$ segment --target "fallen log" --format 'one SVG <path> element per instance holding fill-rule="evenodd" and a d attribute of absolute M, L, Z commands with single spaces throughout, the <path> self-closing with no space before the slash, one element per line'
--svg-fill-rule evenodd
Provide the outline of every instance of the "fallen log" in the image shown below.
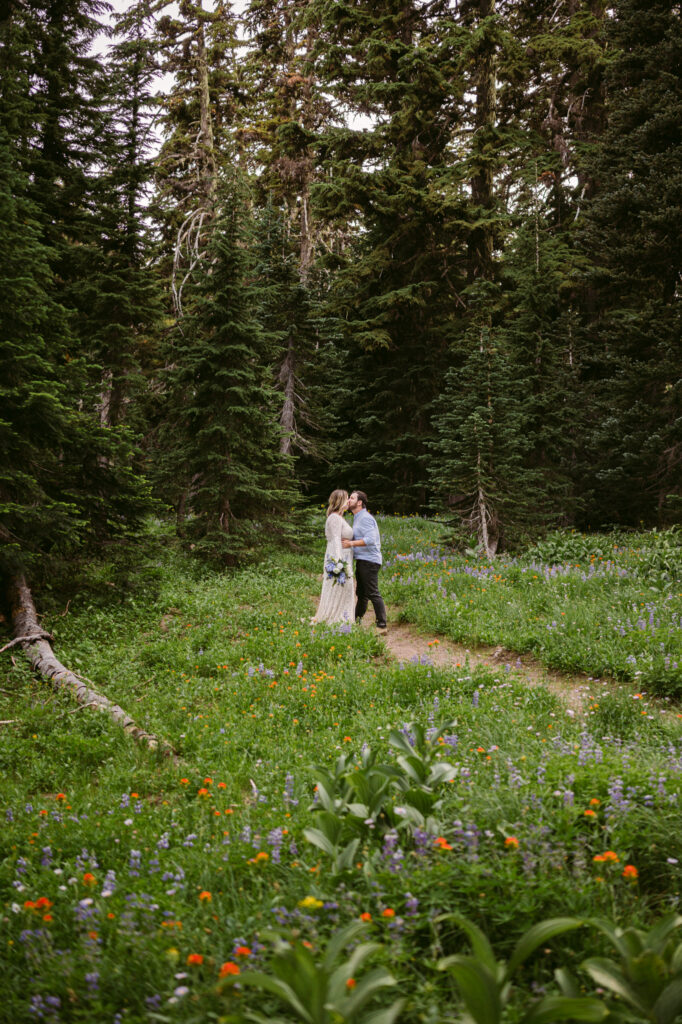
<path fill-rule="evenodd" d="M 14 639 L 5 649 L 16 644 L 22 646 L 34 670 L 50 681 L 55 690 L 68 690 L 79 704 L 92 706 L 104 711 L 134 739 L 152 750 L 159 750 L 167 756 L 174 756 L 174 752 L 169 743 L 144 730 L 119 706 L 86 685 L 84 681 L 64 666 L 56 657 L 44 631 L 39 624 L 30 589 L 24 576 L 20 575 L 11 580 L 8 590 L 8 596 L 11 610 Z"/>

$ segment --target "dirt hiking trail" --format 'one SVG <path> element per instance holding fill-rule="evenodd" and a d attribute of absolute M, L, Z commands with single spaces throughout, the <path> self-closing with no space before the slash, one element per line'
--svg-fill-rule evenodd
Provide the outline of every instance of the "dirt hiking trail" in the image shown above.
<path fill-rule="evenodd" d="M 594 680 L 581 673 L 568 674 L 548 669 L 529 654 L 520 655 L 503 647 L 468 646 L 454 642 L 441 636 L 422 634 L 407 623 L 389 622 L 384 642 L 389 657 L 399 662 L 418 661 L 426 657 L 437 667 L 464 667 L 468 663 L 471 668 L 482 666 L 531 686 L 544 686 L 561 700 L 569 713 L 573 715 L 583 715 L 585 699 L 595 692 L 596 685 L 617 688 L 628 685 L 609 679 Z"/>

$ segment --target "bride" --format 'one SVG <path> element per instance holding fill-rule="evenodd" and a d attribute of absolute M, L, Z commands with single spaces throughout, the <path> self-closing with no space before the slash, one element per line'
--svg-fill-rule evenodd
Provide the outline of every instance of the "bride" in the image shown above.
<path fill-rule="evenodd" d="M 344 520 L 342 514 L 346 510 L 349 496 L 345 490 L 333 490 L 329 498 L 325 528 L 325 535 L 327 542 L 324 563 L 324 576 L 319 606 L 312 622 L 344 622 L 352 623 L 354 619 L 355 598 L 353 574 L 353 560 L 352 549 L 342 547 L 342 539 L 352 539 L 353 533 L 352 527 Z"/>

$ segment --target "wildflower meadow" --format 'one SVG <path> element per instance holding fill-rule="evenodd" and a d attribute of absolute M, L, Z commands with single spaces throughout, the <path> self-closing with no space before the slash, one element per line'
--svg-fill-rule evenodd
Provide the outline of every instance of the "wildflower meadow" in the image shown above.
<path fill-rule="evenodd" d="M 0 1019 L 10 1022 L 180 1022 L 305 1021 L 309 1024 L 469 1021 L 675 1021 L 682 1012 L 682 708 L 682 591 L 679 534 L 555 535 L 528 550 L 487 563 L 448 550 L 442 524 L 417 518 L 380 518 L 385 558 L 381 581 L 390 616 L 388 641 L 374 634 L 371 611 L 364 625 L 311 626 L 322 570 L 321 512 L 310 517 L 299 552 L 274 550 L 262 564 L 232 571 L 206 571 L 182 553 L 157 523 L 143 552 L 75 566 L 70 594 L 46 588 L 39 596 L 60 659 L 175 749 L 175 758 L 137 746 L 107 715 L 77 705 L 35 677 L 17 650 L 4 654 L 0 700 L 2 951 Z M 399 661 L 390 651 L 390 625 L 400 620 L 429 639 L 501 645 L 505 653 L 494 666 L 436 665 L 428 655 Z M 564 672 L 565 694 L 525 679 L 516 660 L 529 651 L 543 666 Z"/>

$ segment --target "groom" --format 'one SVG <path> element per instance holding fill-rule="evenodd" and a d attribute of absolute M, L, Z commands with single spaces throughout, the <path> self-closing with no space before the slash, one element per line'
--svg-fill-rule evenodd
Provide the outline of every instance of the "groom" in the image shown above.
<path fill-rule="evenodd" d="M 367 496 L 363 491 L 353 490 L 348 501 L 348 509 L 354 514 L 353 531 L 353 540 L 342 540 L 343 548 L 352 548 L 355 561 L 357 590 L 356 595 L 355 620 L 359 622 L 367 610 L 368 600 L 371 600 L 375 613 L 377 630 L 382 633 L 386 633 L 386 609 L 378 588 L 378 576 L 382 561 L 380 534 L 375 520 L 367 510 Z"/>

